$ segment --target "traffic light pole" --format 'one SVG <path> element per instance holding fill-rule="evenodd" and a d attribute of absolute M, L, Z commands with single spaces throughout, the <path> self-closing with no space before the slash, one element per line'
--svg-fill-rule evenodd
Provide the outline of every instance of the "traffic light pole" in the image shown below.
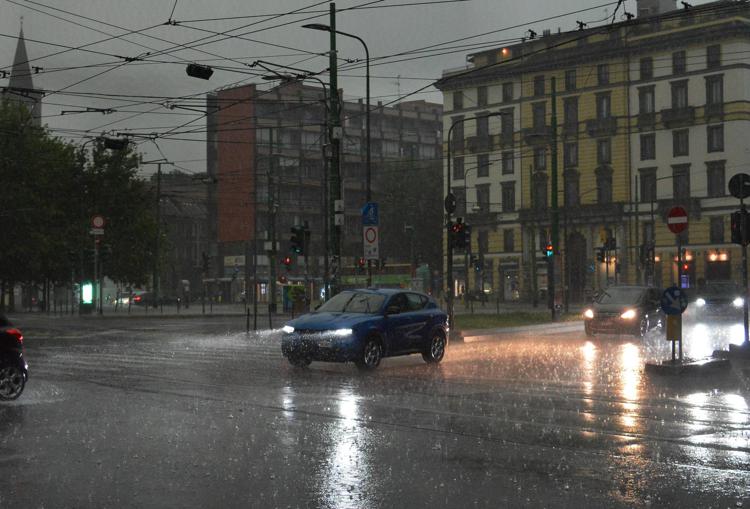
<path fill-rule="evenodd" d="M 331 277 L 331 293 L 335 295 L 338 291 L 338 279 L 342 264 L 341 255 L 341 226 L 337 225 L 337 220 L 339 213 L 343 216 L 343 210 L 337 210 L 337 205 L 340 205 L 341 197 L 340 152 L 340 136 L 341 126 L 337 77 L 337 62 L 335 8 L 335 3 L 330 3 L 330 41 L 329 64 L 329 94 L 330 104 L 329 113 L 330 117 L 329 124 L 331 131 L 329 138 L 332 150 L 330 165 L 330 209 L 332 213 L 330 234 L 333 254 L 335 262 Z"/>
<path fill-rule="evenodd" d="M 742 253 L 742 266 L 743 288 L 743 315 L 744 337 L 743 348 L 750 348 L 750 339 L 748 327 L 749 323 L 748 285 L 747 250 L 747 213 L 744 201 L 743 195 L 741 195 L 740 202 L 741 217 Z"/>
<path fill-rule="evenodd" d="M 267 204 L 269 217 L 269 235 L 271 244 L 269 252 L 269 300 L 268 304 L 269 322 L 269 327 L 273 329 L 273 315 L 276 311 L 276 226 L 275 193 L 273 175 L 274 166 L 273 141 L 273 128 L 269 128 L 269 154 L 267 180 L 268 188 Z"/>
<path fill-rule="evenodd" d="M 555 298 L 556 294 L 555 267 L 557 251 L 559 250 L 559 222 L 558 199 L 558 160 L 557 140 L 556 79 L 552 76 L 551 81 L 551 126 L 552 132 L 551 143 L 551 238 L 553 249 L 552 255 L 549 259 L 550 263 L 548 273 L 548 290 L 550 293 L 550 305 L 551 317 L 554 322 L 556 318 Z"/>

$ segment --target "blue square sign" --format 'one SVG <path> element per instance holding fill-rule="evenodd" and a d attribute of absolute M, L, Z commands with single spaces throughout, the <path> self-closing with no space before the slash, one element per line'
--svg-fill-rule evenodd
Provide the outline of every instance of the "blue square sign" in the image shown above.
<path fill-rule="evenodd" d="M 368 202 L 362 209 L 362 226 L 378 226 L 379 222 L 378 203 L 374 202 Z"/>

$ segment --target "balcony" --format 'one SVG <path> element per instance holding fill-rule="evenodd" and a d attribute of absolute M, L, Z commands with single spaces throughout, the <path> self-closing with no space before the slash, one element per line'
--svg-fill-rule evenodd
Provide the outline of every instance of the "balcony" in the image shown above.
<path fill-rule="evenodd" d="M 724 103 L 715 103 L 713 104 L 706 104 L 705 106 L 704 113 L 706 120 L 723 120 L 724 114 Z"/>
<path fill-rule="evenodd" d="M 601 222 L 603 218 L 614 223 L 624 220 L 624 216 L 625 204 L 620 202 L 614 202 L 605 204 L 590 204 L 572 205 L 567 207 L 563 206 L 559 206 L 559 216 L 562 221 L 567 215 L 567 221 L 571 224 L 597 224 Z M 550 211 L 548 208 L 542 209 L 527 208 L 519 210 L 519 220 L 523 223 L 549 224 L 550 216 Z"/>
<path fill-rule="evenodd" d="M 677 108 L 673 108 L 661 110 L 661 117 L 662 121 L 667 128 L 669 128 L 686 125 L 692 125 L 695 120 L 695 107 L 689 106 L 690 107 Z"/>
<path fill-rule="evenodd" d="M 509 148 L 513 148 L 514 142 L 514 136 L 512 131 L 508 132 L 501 132 L 497 138 L 493 148 L 498 148 L 502 149 Z"/>
<path fill-rule="evenodd" d="M 656 112 L 651 112 L 649 113 L 642 113 L 638 114 L 637 121 L 637 125 L 639 130 L 644 131 L 654 130 L 656 122 Z"/>
<path fill-rule="evenodd" d="M 531 145 L 543 145 L 549 143 L 552 133 L 551 126 L 545 125 L 541 126 L 536 126 L 522 129 L 522 135 L 526 144 Z"/>
<path fill-rule="evenodd" d="M 614 117 L 607 117 L 607 118 L 588 120 L 586 122 L 586 129 L 590 137 L 612 136 L 616 134 L 617 128 L 617 119 Z"/>

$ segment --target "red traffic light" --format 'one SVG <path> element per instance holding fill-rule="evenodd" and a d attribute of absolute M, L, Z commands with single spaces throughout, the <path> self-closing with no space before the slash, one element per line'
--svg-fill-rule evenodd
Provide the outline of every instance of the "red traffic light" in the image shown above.
<path fill-rule="evenodd" d="M 358 264 L 360 268 L 363 268 L 365 266 L 366 262 L 365 258 L 364 257 L 360 257 L 358 260 Z"/>
<path fill-rule="evenodd" d="M 291 257 L 287 256 L 282 259 L 282 263 L 286 266 L 288 267 L 292 264 L 292 260 Z"/>
<path fill-rule="evenodd" d="M 548 243 L 545 248 L 545 254 L 548 258 L 549 257 L 553 256 L 554 252 L 553 245 L 550 243 Z"/>

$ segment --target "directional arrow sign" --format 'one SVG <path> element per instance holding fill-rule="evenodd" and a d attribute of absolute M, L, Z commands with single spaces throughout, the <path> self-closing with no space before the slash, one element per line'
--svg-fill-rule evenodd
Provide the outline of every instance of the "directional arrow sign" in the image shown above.
<path fill-rule="evenodd" d="M 686 210 L 682 207 L 677 206 L 670 209 L 667 218 L 667 225 L 671 232 L 675 234 L 679 234 L 687 228 L 688 224 L 688 215 Z"/>
<path fill-rule="evenodd" d="M 750 196 L 750 175 L 744 173 L 740 173 L 733 176 L 728 183 L 728 187 L 731 195 L 739 199 L 743 199 Z"/>
<path fill-rule="evenodd" d="M 665 289 L 661 298 L 661 308 L 666 315 L 680 315 L 687 309 L 688 302 L 686 293 L 681 289 L 675 286 Z"/>

